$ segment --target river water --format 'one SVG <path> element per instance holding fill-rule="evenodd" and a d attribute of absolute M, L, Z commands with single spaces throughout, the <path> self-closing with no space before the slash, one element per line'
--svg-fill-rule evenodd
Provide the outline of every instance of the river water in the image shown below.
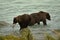
<path fill-rule="evenodd" d="M 51 21 L 47 20 L 47 23 L 48 25 L 44 27 L 42 23 L 40 24 L 42 25 L 36 25 L 28 27 L 31 29 L 31 30 L 33 34 L 37 39 L 38 40 L 40 40 L 41 35 L 39 34 L 43 34 L 41 33 L 48 31 L 49 34 L 51 30 L 56 29 L 60 29 L 60 0 L 0 0 L 0 21 L 4 21 L 2 23 L 6 22 L 7 23 L 9 23 L 9 25 L 7 26 L 2 27 L 4 26 L 0 26 L 1 27 L 0 30 L 0 34 L 7 34 L 11 33 L 13 29 L 12 29 L 11 25 L 12 25 L 13 18 L 18 15 L 27 14 L 36 13 L 34 12 L 44 11 L 49 12 L 49 13 L 51 16 Z M 19 29 L 19 25 L 17 24 L 14 29 L 16 31 L 20 30 Z M 1 23 L 0 23 L 0 24 L 1 24 Z"/>

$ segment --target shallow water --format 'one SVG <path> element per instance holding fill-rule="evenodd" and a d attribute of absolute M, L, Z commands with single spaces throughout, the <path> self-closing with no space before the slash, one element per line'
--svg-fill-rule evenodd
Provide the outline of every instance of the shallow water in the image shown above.
<path fill-rule="evenodd" d="M 41 34 L 44 32 L 46 32 L 50 33 L 52 31 L 50 30 L 56 29 L 60 29 L 60 0 L 0 0 L 0 21 L 4 21 L 12 25 L 13 16 L 14 17 L 18 15 L 25 14 L 30 14 L 35 12 L 44 11 L 49 12 L 49 13 L 51 16 L 51 21 L 48 21 L 47 19 L 47 24 L 48 24 L 45 28 L 41 22 L 41 25 L 38 25 L 30 26 L 30 28 L 35 37 L 37 37 L 38 36 L 40 37 L 37 38 L 39 40 L 39 38 L 42 36 L 39 36 Z M 3 27 L 0 26 L 1 27 L 0 30 L 0 34 L 7 34 L 11 33 L 13 29 L 12 28 L 9 24 L 8 26 L 3 26 L 5 27 L 1 26 Z M 20 30 L 19 29 L 19 25 L 17 24 L 14 29 L 16 31 Z"/>

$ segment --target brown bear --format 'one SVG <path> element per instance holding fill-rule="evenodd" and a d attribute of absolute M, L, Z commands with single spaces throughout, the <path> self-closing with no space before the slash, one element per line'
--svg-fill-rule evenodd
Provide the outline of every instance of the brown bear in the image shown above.
<path fill-rule="evenodd" d="M 20 15 L 16 17 L 15 16 L 13 20 L 13 24 L 19 23 L 18 24 L 20 25 L 20 29 L 25 28 L 29 26 L 31 26 L 37 23 L 40 24 L 41 20 L 45 26 L 46 24 L 47 26 L 46 19 L 51 20 L 51 18 L 48 12 L 45 12 L 41 11 L 37 13 L 33 13 L 29 15 L 27 14 Z"/>
<path fill-rule="evenodd" d="M 31 15 L 30 13 L 31 19 L 31 23 L 30 21 L 29 26 L 32 26 L 37 23 L 39 24 L 40 20 L 39 22 L 39 17 L 37 13 L 32 13 Z"/>
<path fill-rule="evenodd" d="M 45 26 L 46 24 L 47 26 L 46 19 L 51 20 L 50 14 L 47 12 L 46 12 L 41 11 L 37 13 L 33 13 L 29 16 L 32 16 L 30 24 L 30 26 L 37 23 L 40 24 L 41 20 Z"/>
<path fill-rule="evenodd" d="M 41 18 L 39 20 L 43 22 L 44 25 L 47 25 L 46 20 L 46 19 L 51 20 L 50 14 L 47 12 L 41 11 L 37 13 L 39 14 L 37 15 Z M 39 22 L 38 21 L 38 23 L 39 23 Z"/>
<path fill-rule="evenodd" d="M 28 26 L 31 20 L 30 15 L 26 14 L 22 15 L 20 15 L 16 17 L 15 16 L 13 20 L 13 24 L 19 23 L 18 24 L 20 25 L 20 29 L 25 28 Z"/>

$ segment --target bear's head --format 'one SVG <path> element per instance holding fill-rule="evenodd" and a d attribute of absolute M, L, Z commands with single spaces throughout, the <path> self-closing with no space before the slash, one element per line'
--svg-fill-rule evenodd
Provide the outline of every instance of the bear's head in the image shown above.
<path fill-rule="evenodd" d="M 49 20 L 51 20 L 51 18 L 48 12 L 46 15 L 46 18 Z"/>
<path fill-rule="evenodd" d="M 18 18 L 21 18 L 19 16 L 21 15 L 18 16 L 13 18 L 13 28 L 16 24 L 17 22 L 18 24 L 18 21 L 22 20 Z"/>
<path fill-rule="evenodd" d="M 16 24 L 17 23 L 17 19 L 18 18 L 14 17 L 13 22 L 13 24 Z"/>
<path fill-rule="evenodd" d="M 50 14 L 47 12 L 41 11 L 38 13 L 44 13 L 47 19 L 50 20 L 51 20 Z"/>

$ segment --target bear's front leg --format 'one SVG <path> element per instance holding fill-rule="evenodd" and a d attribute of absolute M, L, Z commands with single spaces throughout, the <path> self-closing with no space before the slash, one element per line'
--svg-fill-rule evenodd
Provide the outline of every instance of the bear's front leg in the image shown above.
<path fill-rule="evenodd" d="M 39 25 L 40 25 L 40 22 L 36 23 Z"/>
<path fill-rule="evenodd" d="M 47 25 L 46 20 L 43 20 L 43 25 Z"/>

